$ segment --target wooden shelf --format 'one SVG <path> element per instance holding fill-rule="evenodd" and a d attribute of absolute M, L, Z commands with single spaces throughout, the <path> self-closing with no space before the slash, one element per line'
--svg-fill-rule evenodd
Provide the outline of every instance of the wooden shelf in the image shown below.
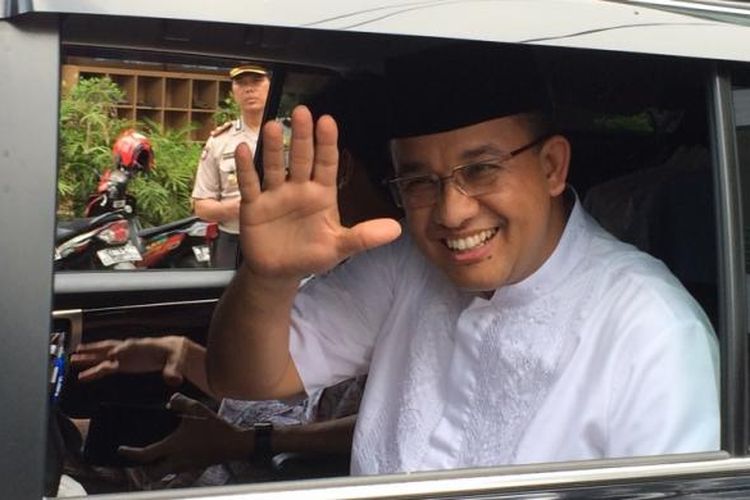
<path fill-rule="evenodd" d="M 218 97 L 220 102 L 227 98 L 227 97 L 231 96 L 232 89 L 232 85 L 231 81 L 219 81 L 219 95 Z"/>
<path fill-rule="evenodd" d="M 114 83 L 118 85 L 125 94 L 123 104 L 133 104 L 135 100 L 136 86 L 136 77 L 133 75 L 123 75 L 111 74 L 110 77 Z"/>
<path fill-rule="evenodd" d="M 159 109 L 151 108 L 145 108 L 137 107 L 136 110 L 136 120 L 141 122 L 150 121 L 162 126 L 164 125 L 164 114 L 163 110 Z"/>
<path fill-rule="evenodd" d="M 212 110 L 217 108 L 218 104 L 218 82 L 209 80 L 193 80 L 192 99 L 192 108 L 202 110 Z"/>
<path fill-rule="evenodd" d="M 124 93 L 123 99 L 117 106 L 118 116 L 125 119 L 138 121 L 149 120 L 166 129 L 177 129 L 192 124 L 196 127 L 190 134 L 195 141 L 205 141 L 214 127 L 213 115 L 221 102 L 231 91 L 231 80 L 223 74 L 158 71 L 123 67 L 95 66 L 67 64 L 62 67 L 63 88 L 69 88 L 75 85 L 81 78 L 108 77 L 120 87 Z"/>
<path fill-rule="evenodd" d="M 136 105 L 139 107 L 144 107 L 159 108 L 164 106 L 164 78 L 145 76 L 139 76 L 137 80 L 137 96 Z"/>
<path fill-rule="evenodd" d="M 135 110 L 130 106 L 125 107 L 121 106 L 117 106 L 117 117 L 130 121 L 135 121 Z"/>
<path fill-rule="evenodd" d="M 191 122 L 195 127 L 195 128 L 192 134 L 194 140 L 199 140 L 203 137 L 208 137 L 215 126 L 215 124 L 210 113 L 202 113 L 193 111 L 191 114 Z"/>
<path fill-rule="evenodd" d="M 184 111 L 164 110 L 164 124 L 165 128 L 170 129 L 178 129 L 183 128 L 189 124 L 189 111 Z"/>
<path fill-rule="evenodd" d="M 189 109 L 191 97 L 191 81 L 186 78 L 166 78 L 166 84 L 165 95 L 166 101 L 165 106 L 169 108 L 176 108 Z"/>

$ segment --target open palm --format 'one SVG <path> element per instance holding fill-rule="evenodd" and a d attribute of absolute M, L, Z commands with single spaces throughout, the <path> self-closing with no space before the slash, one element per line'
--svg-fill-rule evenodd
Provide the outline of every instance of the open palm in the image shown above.
<path fill-rule="evenodd" d="M 314 128 L 311 115 L 305 107 L 299 105 L 292 114 L 292 135 L 288 171 L 285 166 L 281 125 L 272 122 L 265 125 L 263 132 L 263 156 L 264 178 L 262 187 L 253 167 L 250 150 L 246 145 L 240 145 L 235 153 L 242 198 L 240 210 L 240 236 L 243 255 L 248 266 L 257 274 L 282 278 L 301 278 L 310 274 L 324 272 L 352 254 L 390 242 L 400 234 L 400 227 L 396 221 L 389 219 L 378 219 L 361 223 L 351 228 L 342 227 L 339 218 L 336 181 L 338 165 L 337 130 L 334 120 L 329 116 L 323 116 Z"/>

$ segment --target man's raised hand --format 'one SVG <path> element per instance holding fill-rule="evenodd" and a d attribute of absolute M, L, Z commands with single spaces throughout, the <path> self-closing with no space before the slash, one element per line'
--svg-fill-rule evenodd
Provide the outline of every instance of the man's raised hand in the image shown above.
<path fill-rule="evenodd" d="M 329 116 L 322 116 L 314 127 L 310 112 L 303 106 L 298 106 L 292 113 L 292 134 L 288 165 L 285 160 L 282 129 L 280 123 L 270 122 L 263 127 L 263 161 L 264 177 L 262 187 L 254 168 L 250 150 L 244 143 L 237 147 L 235 156 L 242 199 L 240 210 L 240 236 L 245 265 L 255 274 L 272 278 L 299 279 L 310 274 L 324 272 L 351 255 L 393 241 L 400 233 L 400 225 L 392 219 L 379 219 L 363 222 L 351 228 L 343 227 L 340 223 L 337 201 L 337 183 L 338 155 L 336 122 Z"/>

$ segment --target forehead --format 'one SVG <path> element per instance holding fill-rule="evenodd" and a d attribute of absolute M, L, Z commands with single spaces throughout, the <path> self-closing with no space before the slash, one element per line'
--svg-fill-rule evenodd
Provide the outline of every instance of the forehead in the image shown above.
<path fill-rule="evenodd" d="M 396 172 L 400 174 L 417 171 L 442 171 L 456 165 L 509 151 L 521 145 L 530 135 L 524 119 L 519 114 L 507 117 L 497 118 L 445 132 L 413 137 L 394 139 L 390 143 Z"/>

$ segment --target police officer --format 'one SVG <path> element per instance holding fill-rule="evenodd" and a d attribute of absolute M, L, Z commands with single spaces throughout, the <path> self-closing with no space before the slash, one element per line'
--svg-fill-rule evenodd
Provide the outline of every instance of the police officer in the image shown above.
<path fill-rule="evenodd" d="M 239 208 L 240 198 L 235 167 L 234 154 L 235 148 L 242 142 L 247 143 L 253 152 L 255 149 L 270 85 L 269 73 L 258 65 L 244 64 L 231 69 L 229 75 L 232 80 L 232 94 L 241 111 L 241 117 L 215 129 L 206 143 L 199 163 L 192 195 L 195 214 L 202 219 L 219 222 L 219 236 L 212 254 L 212 266 L 217 267 L 236 267 L 239 225 Z"/>

